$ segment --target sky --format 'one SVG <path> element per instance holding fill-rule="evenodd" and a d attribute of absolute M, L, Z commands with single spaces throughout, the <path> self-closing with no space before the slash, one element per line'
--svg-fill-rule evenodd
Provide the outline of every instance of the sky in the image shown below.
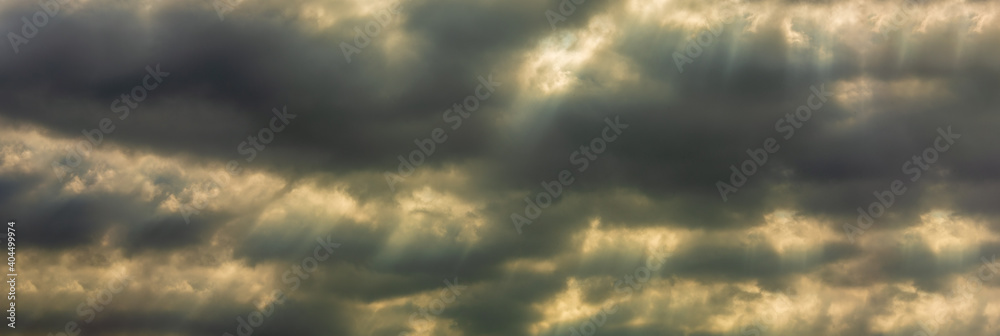
<path fill-rule="evenodd" d="M 0 0 L 0 189 L 0 217 L 8 222 L 8 248 L 15 251 L 15 311 L 6 313 L 2 335 L 364 335 L 368 336 L 583 335 L 783 336 L 788 335 L 997 335 L 1000 331 L 1000 147 L 1000 2 L 966 0 L 283 0 Z"/>

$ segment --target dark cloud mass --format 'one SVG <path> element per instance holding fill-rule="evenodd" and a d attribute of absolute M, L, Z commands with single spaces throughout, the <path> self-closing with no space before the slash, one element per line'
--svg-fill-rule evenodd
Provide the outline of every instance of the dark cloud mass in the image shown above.
<path fill-rule="evenodd" d="M 47 0 L 0 3 L 0 29 L 7 37 L 0 53 L 0 216 L 17 221 L 17 328 L 2 331 L 13 335 L 54 335 L 74 328 L 93 335 L 847 335 L 994 335 L 1000 332 L 1000 264 L 991 263 L 1000 249 L 1000 113 L 1000 3 L 968 0 L 903 1 L 485 0 L 178 0 Z"/>

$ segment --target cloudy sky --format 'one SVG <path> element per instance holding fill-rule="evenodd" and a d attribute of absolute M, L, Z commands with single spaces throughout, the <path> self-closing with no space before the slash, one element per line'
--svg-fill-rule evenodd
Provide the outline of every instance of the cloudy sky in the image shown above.
<path fill-rule="evenodd" d="M 16 221 L 16 328 L 3 327 L 2 335 L 335 335 L 996 335 L 1000 329 L 1000 264 L 991 263 L 1000 250 L 1000 2 L 971 0 L 879 1 L 855 0 L 284 0 L 9 0 L 0 2 L 0 160 L 0 218 Z"/>

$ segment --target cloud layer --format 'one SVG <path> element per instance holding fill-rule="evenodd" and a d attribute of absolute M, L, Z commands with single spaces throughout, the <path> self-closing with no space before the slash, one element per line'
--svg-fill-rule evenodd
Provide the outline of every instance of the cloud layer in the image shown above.
<path fill-rule="evenodd" d="M 998 134 L 1000 99 L 1000 6 L 984 1 L 583 1 L 267 1 L 80 1 L 0 4 L 0 19 L 11 46 L 0 54 L 0 214 L 18 221 L 20 284 L 18 332 L 31 336 L 57 333 L 74 320 L 83 332 L 105 335 L 238 335 L 241 321 L 263 316 L 253 335 L 571 335 L 575 331 L 605 335 L 911 335 L 931 332 L 992 336 L 1000 325 L 1000 285 L 984 263 L 1000 251 Z M 125 273 L 131 279 L 91 321 L 79 309 Z M 319 260 L 317 239 L 340 243 L 328 259 Z M 566 171 L 573 180 L 550 192 Z M 534 214 L 542 193 L 552 201 Z M 513 213 L 531 221 L 518 230 Z M 48 21 L 26 25 L 39 13 Z M 892 192 L 897 179 L 906 192 Z"/>

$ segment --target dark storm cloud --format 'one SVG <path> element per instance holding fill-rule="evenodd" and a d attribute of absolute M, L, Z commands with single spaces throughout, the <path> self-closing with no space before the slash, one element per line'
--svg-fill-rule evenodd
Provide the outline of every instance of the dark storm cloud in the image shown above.
<path fill-rule="evenodd" d="M 288 105 L 297 119 L 256 163 L 285 170 L 395 167 L 395 155 L 411 152 L 413 137 L 426 137 L 430 129 L 444 126 L 439 113 L 474 90 L 476 77 L 494 72 L 514 90 L 505 56 L 525 50 L 548 31 L 540 20 L 527 20 L 547 8 L 539 4 L 515 3 L 469 6 L 460 16 L 448 16 L 447 3 L 411 3 L 401 28 L 422 42 L 415 51 L 425 61 L 420 69 L 381 74 L 375 66 L 392 53 L 367 52 L 357 64 L 341 63 L 337 51 L 316 43 L 321 40 L 349 40 L 350 23 L 313 33 L 294 23 L 294 17 L 276 17 L 284 26 L 265 21 L 220 22 L 210 13 L 173 6 L 153 14 L 149 23 L 134 19 L 137 9 L 97 10 L 61 18 L 60 24 L 46 27 L 49 38 L 38 37 L 37 49 L 59 48 L 36 58 L 12 60 L 4 70 L 10 96 L 6 110 L 73 135 L 111 113 L 103 106 L 141 81 L 145 65 L 160 64 L 171 75 L 129 119 L 121 121 L 109 141 L 125 141 L 144 148 L 236 159 L 236 145 L 268 121 L 270 107 Z M 683 44 L 681 32 L 640 28 L 615 45 L 628 57 L 642 57 L 638 49 L 652 38 L 660 57 L 639 58 L 634 65 L 653 70 L 649 81 L 669 83 L 678 99 L 670 99 L 632 86 L 615 91 L 579 89 L 585 94 L 559 104 L 542 144 L 567 144 L 563 146 L 536 146 L 492 151 L 490 143 L 509 130 L 490 129 L 481 115 L 451 137 L 462 139 L 441 145 L 430 164 L 448 161 L 456 150 L 462 156 L 519 157 L 506 183 L 527 186 L 565 167 L 567 152 L 594 136 L 582 130 L 614 111 L 633 124 L 632 136 L 623 139 L 596 170 L 585 186 L 615 184 L 639 187 L 654 195 L 681 190 L 710 202 L 714 182 L 728 177 L 728 166 L 745 160 L 744 150 L 776 135 L 771 124 L 808 97 L 810 85 L 829 85 L 858 76 L 859 51 L 835 42 L 832 46 L 835 62 L 830 73 L 799 71 L 789 76 L 788 51 L 777 25 L 767 25 L 741 42 L 744 49 L 726 66 L 714 65 L 734 58 L 728 40 L 747 23 L 739 21 L 726 27 L 719 43 L 681 74 L 674 71 L 669 47 Z M 899 153 L 911 148 L 897 140 L 885 141 L 886 126 L 896 129 L 894 139 L 915 139 L 918 132 L 949 124 L 949 117 L 975 126 L 988 123 L 937 114 L 943 106 L 908 112 L 915 117 L 900 123 L 892 108 L 877 106 L 885 113 L 852 134 L 836 134 L 824 130 L 851 113 L 837 106 L 825 106 L 734 199 L 752 199 L 780 167 L 796 170 L 798 179 L 826 179 L 828 174 L 880 172 L 882 178 L 898 170 L 892 157 L 875 153 Z M 957 47 L 927 43 L 907 52 L 917 55 L 896 72 L 944 78 L 958 87 L 973 87 L 961 73 L 941 66 L 949 60 L 933 59 L 943 54 L 920 51 Z M 994 116 L 975 111 L 990 103 L 988 96 L 966 97 L 964 90 L 946 107 L 992 120 Z M 74 99 L 48 108 L 39 102 L 41 85 L 57 90 L 46 95 Z M 389 100 L 374 94 L 380 82 L 409 87 Z M 586 17 L 605 4 L 594 1 L 570 17 Z M 534 22 L 514 30 L 491 28 L 509 21 Z M 877 54 L 900 53 L 891 42 L 876 45 Z M 996 61 L 972 59 L 959 65 L 970 70 Z M 695 217 L 709 224 L 727 222 L 705 211 Z M 475 23 L 477 30 L 455 29 L 456 17 Z M 59 43 L 65 41 L 110 41 L 100 50 L 82 42 Z M 485 104 L 500 106 L 506 102 L 502 93 Z M 507 111 L 484 107 L 483 114 L 501 114 Z M 105 40 L 106 33 L 134 34 Z M 759 202 L 748 201 L 745 211 L 760 207 Z M 976 83 L 980 90 L 989 91 L 990 82 Z M 927 41 L 947 41 L 946 36 L 930 36 Z M 278 163 L 294 160 L 297 164 L 292 169 Z M 875 64 L 873 73 L 888 67 Z M 473 40 L 485 47 L 470 47 Z"/>
<path fill-rule="evenodd" d="M 56 18 L 23 53 L 6 59 L 0 71 L 7 96 L 5 109 L 18 119 L 28 119 L 76 136 L 83 125 L 97 125 L 99 118 L 115 116 L 107 106 L 142 80 L 145 66 L 158 64 L 171 75 L 128 117 L 108 139 L 167 152 L 184 152 L 228 158 L 235 155 L 235 147 L 258 125 L 264 124 L 271 107 L 288 105 L 292 113 L 300 117 L 275 146 L 288 148 L 305 169 L 344 168 L 394 163 L 392 154 L 410 151 L 413 137 L 426 135 L 431 128 L 444 126 L 440 114 L 475 91 L 478 77 L 505 73 L 505 57 L 525 47 L 545 30 L 543 24 L 519 25 L 520 31 L 499 28 L 510 20 L 520 20 L 542 10 L 539 4 L 503 2 L 490 6 L 467 6 L 458 17 L 438 8 L 447 4 L 414 2 L 406 6 L 407 13 L 435 13 L 396 24 L 422 43 L 416 45 L 421 62 L 387 72 L 381 69 L 391 51 L 367 50 L 356 63 L 346 64 L 335 42 L 353 40 L 352 27 L 363 22 L 349 21 L 321 31 L 311 31 L 291 13 L 266 20 L 233 19 L 222 22 L 202 6 L 167 5 L 143 20 L 137 18 L 141 9 L 121 4 L 105 11 L 97 1 L 85 5 L 87 9 Z M 456 31 L 454 17 L 476 23 L 479 30 L 466 30 L 458 41 L 440 33 Z M 470 132 L 462 143 L 480 145 L 464 150 L 474 150 L 483 144 Z M 13 23 L 33 8 L 6 13 Z M 470 48 L 466 40 L 494 46 L 490 49 Z M 276 4 L 252 3 L 243 6 L 275 9 Z M 487 104 L 494 105 L 504 100 L 502 95 L 490 99 Z M 439 159 L 453 149 L 442 148 Z M 61 102 L 42 103 L 56 96 Z M 275 159 L 262 158 L 262 162 L 278 163 Z M 290 158 L 285 152 L 270 156 Z"/>
<path fill-rule="evenodd" d="M 120 245 L 130 250 L 136 249 L 179 248 L 195 244 L 203 243 L 207 234 L 215 230 L 223 217 L 216 215 L 209 215 L 210 220 L 199 222 L 197 226 L 185 227 L 180 217 L 156 215 L 148 203 L 135 200 L 136 195 L 123 195 L 112 193 L 84 196 L 68 197 L 57 194 L 44 192 L 33 197 L 16 197 L 0 202 L 0 210 L 19 221 L 30 222 L 34 224 L 23 228 L 24 237 L 21 242 L 35 246 L 54 249 L 64 249 L 87 245 L 99 242 L 110 228 L 125 228 L 127 233 L 120 237 L 114 237 Z M 11 182 L 12 190 L 20 188 L 46 188 L 42 185 L 27 183 L 32 179 L 25 179 L 18 182 Z"/>

